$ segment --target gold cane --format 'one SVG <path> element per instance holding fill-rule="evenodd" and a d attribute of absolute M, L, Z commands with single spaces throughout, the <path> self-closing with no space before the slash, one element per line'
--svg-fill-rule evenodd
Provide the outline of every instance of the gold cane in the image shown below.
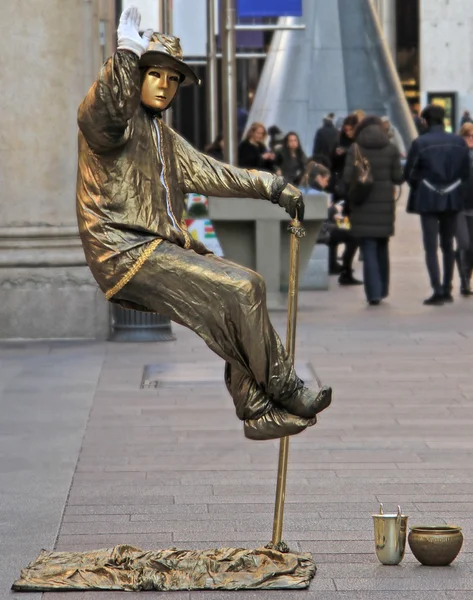
<path fill-rule="evenodd" d="M 286 346 L 287 351 L 294 365 L 296 329 L 298 301 L 299 267 L 300 247 L 300 238 L 305 237 L 305 231 L 297 216 L 292 220 L 288 229 L 291 235 L 290 246 L 290 259 L 289 278 L 288 301 L 288 318 L 287 323 Z M 288 552 L 289 548 L 282 540 L 287 473 L 288 458 L 289 450 L 289 437 L 284 437 L 280 441 L 278 472 L 273 528 L 272 547 L 282 552 Z"/>

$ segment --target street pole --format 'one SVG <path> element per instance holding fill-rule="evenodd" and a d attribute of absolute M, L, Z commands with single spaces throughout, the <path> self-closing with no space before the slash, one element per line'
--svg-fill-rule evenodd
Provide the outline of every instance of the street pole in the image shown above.
<path fill-rule="evenodd" d="M 217 71 L 217 50 L 215 30 L 216 19 L 215 10 L 215 0 L 207 0 L 207 99 L 207 120 L 208 142 L 211 143 L 217 138 L 218 132 L 218 91 L 217 86 L 218 82 Z"/>
<path fill-rule="evenodd" d="M 222 45 L 222 113 L 224 140 L 224 151 L 225 161 L 230 164 L 236 165 L 237 161 L 237 117 L 236 96 L 237 92 L 236 79 L 236 43 L 235 28 L 236 12 L 234 6 L 234 0 L 222 0 L 221 28 L 220 26 Z"/>
<path fill-rule="evenodd" d="M 159 27 L 161 33 L 172 35 L 173 25 L 173 0 L 158 0 Z"/>
<path fill-rule="evenodd" d="M 172 35 L 173 27 L 173 0 L 158 0 L 159 6 L 158 12 L 159 16 L 159 26 L 160 32 L 168 35 Z M 163 112 L 163 120 L 168 126 L 172 126 L 172 107 Z"/>

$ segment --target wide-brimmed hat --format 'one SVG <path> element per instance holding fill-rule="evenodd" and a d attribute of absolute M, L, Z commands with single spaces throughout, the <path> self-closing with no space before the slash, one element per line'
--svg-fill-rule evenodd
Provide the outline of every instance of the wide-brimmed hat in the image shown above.
<path fill-rule="evenodd" d="M 182 60 L 183 54 L 179 38 L 174 36 L 154 32 L 151 38 L 147 50 L 141 57 L 139 63 L 140 67 L 145 67 L 160 66 L 170 68 L 181 74 L 181 85 L 200 84 L 200 80 L 192 69 Z"/>

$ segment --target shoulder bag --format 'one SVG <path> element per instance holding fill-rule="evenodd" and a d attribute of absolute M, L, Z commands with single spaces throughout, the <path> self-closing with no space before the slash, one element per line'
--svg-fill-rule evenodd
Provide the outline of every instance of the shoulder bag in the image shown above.
<path fill-rule="evenodd" d="M 371 193 L 373 186 L 373 178 L 370 163 L 362 154 L 358 144 L 354 143 L 353 146 L 354 157 L 353 176 L 348 191 L 348 200 L 350 205 L 358 206 L 362 205 Z"/>

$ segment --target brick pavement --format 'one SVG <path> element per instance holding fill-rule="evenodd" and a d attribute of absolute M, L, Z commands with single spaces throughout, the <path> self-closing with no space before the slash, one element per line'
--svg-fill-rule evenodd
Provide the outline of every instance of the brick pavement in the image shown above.
<path fill-rule="evenodd" d="M 421 252 L 417 220 L 401 213 L 392 250 L 392 295 L 383 307 L 366 307 L 361 289 L 339 289 L 333 281 L 330 293 L 302 293 L 296 357 L 302 369 L 315 368 L 322 380 L 335 386 L 335 402 L 314 428 L 292 439 L 284 536 L 294 550 L 312 551 L 319 569 L 309 592 L 234 592 L 231 597 L 240 599 L 395 600 L 464 600 L 473 598 L 472 544 L 473 526 L 473 450 L 472 300 L 459 299 L 451 306 L 426 308 L 420 303 L 429 293 Z M 222 365 L 192 333 L 176 326 L 177 341 L 159 345 L 107 344 L 82 347 L 86 357 L 90 347 L 100 371 L 87 426 L 79 418 L 78 429 L 85 432 L 63 516 L 58 515 L 56 549 L 81 551 L 125 542 L 149 548 L 171 547 L 201 548 L 231 545 L 253 547 L 270 541 L 278 447 L 274 442 L 256 443 L 245 440 L 222 382 Z M 462 526 L 466 537 L 463 552 L 449 569 L 420 567 L 408 549 L 400 567 L 382 567 L 374 554 L 372 515 L 381 500 L 389 510 L 401 504 L 411 524 L 455 522 Z M 162 384 L 156 389 L 138 389 L 145 364 L 160 364 L 163 368 Z M 229 593 L 189 592 L 158 595 L 162 598 L 218 600 L 229 597 Z M 78 593 L 72 594 L 44 594 L 44 600 L 122 598 L 121 594 Z M 279 332 L 284 333 L 284 315 L 272 315 Z M 65 347 L 60 357 L 71 365 L 73 347 Z M 23 563 L 38 554 L 30 544 Z M 40 352 L 27 357 L 32 363 L 44 356 Z M 19 499 L 17 513 L 20 517 L 23 507 Z"/>

